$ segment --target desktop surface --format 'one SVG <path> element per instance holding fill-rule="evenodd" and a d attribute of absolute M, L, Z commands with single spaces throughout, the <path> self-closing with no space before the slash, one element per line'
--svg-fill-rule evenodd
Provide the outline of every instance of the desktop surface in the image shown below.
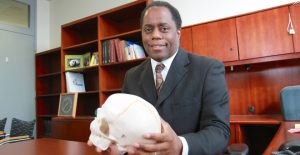
<path fill-rule="evenodd" d="M 71 141 L 55 139 L 46 138 L 42 138 L 40 139 L 36 139 L 20 142 L 15 143 L 7 144 L 0 146 L 0 155 L 105 155 L 96 152 L 93 147 L 89 147 L 86 143 L 82 142 Z"/>

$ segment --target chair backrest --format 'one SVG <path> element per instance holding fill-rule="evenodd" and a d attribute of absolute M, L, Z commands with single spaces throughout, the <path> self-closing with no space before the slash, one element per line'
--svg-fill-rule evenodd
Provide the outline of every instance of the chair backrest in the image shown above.
<path fill-rule="evenodd" d="M 300 85 L 296 85 L 298 86 L 288 86 L 283 88 L 280 93 L 280 98 L 282 111 L 284 119 L 284 120 L 289 121 L 299 121 L 300 119 Z"/>
<path fill-rule="evenodd" d="M 12 121 L 10 133 L 10 137 L 21 136 L 27 135 L 29 136 L 33 136 L 33 132 L 35 124 L 35 120 L 30 121 L 26 121 L 15 118 L 13 118 Z"/>
<path fill-rule="evenodd" d="M 3 118 L 5 119 L 0 120 L 0 131 L 4 131 L 7 119 L 8 118 Z"/>

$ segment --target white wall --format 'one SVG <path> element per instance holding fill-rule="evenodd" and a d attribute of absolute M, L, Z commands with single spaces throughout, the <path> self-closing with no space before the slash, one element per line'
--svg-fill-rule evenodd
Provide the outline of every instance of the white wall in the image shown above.
<path fill-rule="evenodd" d="M 183 26 L 186 26 L 205 22 L 234 16 L 268 8 L 298 1 L 296 0 L 232 0 L 228 1 L 212 0 L 164 0 L 169 2 L 175 6 L 180 11 L 183 21 Z M 40 25 L 39 20 L 37 27 L 41 27 L 45 30 L 41 33 L 37 33 L 37 38 L 41 35 L 46 36 L 49 32 L 49 47 L 54 48 L 60 46 L 61 37 L 60 36 L 60 26 L 63 24 L 109 9 L 132 1 L 134 0 L 49 0 L 50 12 L 50 27 L 48 31 L 45 27 L 47 26 Z M 38 9 L 37 15 L 41 12 L 47 11 L 47 9 Z M 37 0 L 40 1 L 48 1 L 46 0 Z M 41 34 L 44 32 L 46 34 Z"/>
<path fill-rule="evenodd" d="M 49 1 L 47 0 L 37 0 L 37 13 L 36 18 L 37 22 L 36 35 L 36 47 L 38 52 L 43 51 L 50 49 L 50 10 Z"/>

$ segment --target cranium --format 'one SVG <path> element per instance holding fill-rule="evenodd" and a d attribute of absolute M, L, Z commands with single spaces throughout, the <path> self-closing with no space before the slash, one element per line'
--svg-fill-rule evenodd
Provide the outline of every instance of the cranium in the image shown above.
<path fill-rule="evenodd" d="M 92 143 L 103 150 L 106 150 L 112 142 L 116 142 L 120 151 L 126 151 L 126 146 L 130 145 L 136 142 L 141 143 L 153 143 L 153 141 L 147 140 L 143 138 L 143 134 L 148 133 L 161 133 L 161 122 L 160 117 L 156 109 L 149 103 L 143 99 L 137 96 L 128 94 L 121 93 L 117 93 L 110 96 L 105 102 L 102 107 L 97 109 L 97 117 L 91 122 L 90 127 L 91 133 L 89 138 Z"/>

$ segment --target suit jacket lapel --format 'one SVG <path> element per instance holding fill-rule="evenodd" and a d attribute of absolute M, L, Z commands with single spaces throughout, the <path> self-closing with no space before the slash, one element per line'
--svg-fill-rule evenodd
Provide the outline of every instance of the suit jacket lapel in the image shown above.
<path fill-rule="evenodd" d="M 185 52 L 181 49 L 179 49 L 179 50 L 173 61 L 171 66 L 169 70 L 164 84 L 163 85 L 155 105 L 155 107 L 158 107 L 171 93 L 176 86 L 184 76 L 186 74 L 187 70 L 186 66 L 189 62 L 187 53 Z"/>
<path fill-rule="evenodd" d="M 145 97 L 144 99 L 153 104 L 156 102 L 157 96 L 154 81 L 153 74 L 152 70 L 151 63 L 150 59 L 148 59 L 144 66 L 144 69 L 141 75 L 141 79 L 140 81 L 142 86 L 142 90 Z"/>

